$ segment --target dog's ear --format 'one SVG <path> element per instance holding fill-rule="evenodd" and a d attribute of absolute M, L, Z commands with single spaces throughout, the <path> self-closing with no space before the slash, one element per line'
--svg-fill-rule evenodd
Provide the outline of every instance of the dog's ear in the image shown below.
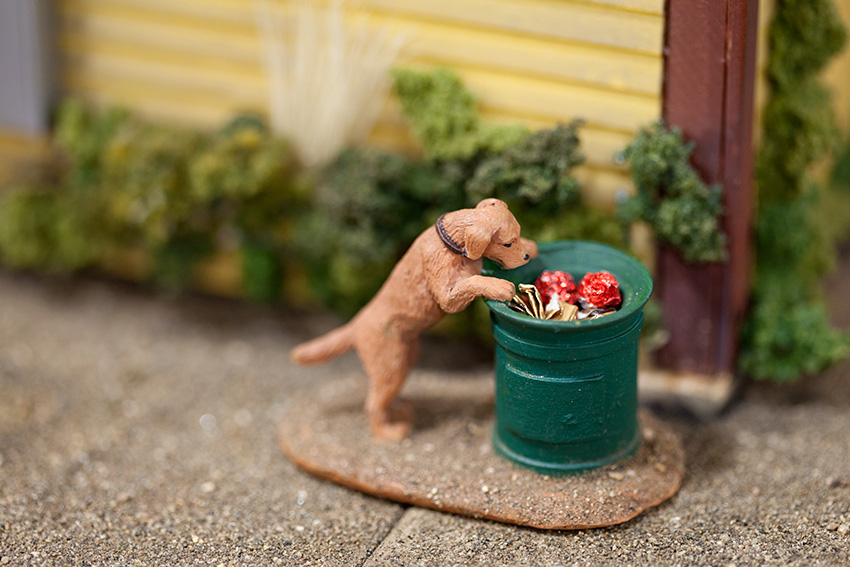
<path fill-rule="evenodd" d="M 481 201 L 476 205 L 476 209 L 483 209 L 489 207 L 500 207 L 505 209 L 509 209 L 507 205 L 504 201 L 498 199 L 492 198 L 488 198 Z"/>
<path fill-rule="evenodd" d="M 476 260 L 482 257 L 484 253 L 498 229 L 497 224 L 490 222 L 483 222 L 479 221 L 468 228 L 465 232 L 465 256 L 472 260 Z"/>

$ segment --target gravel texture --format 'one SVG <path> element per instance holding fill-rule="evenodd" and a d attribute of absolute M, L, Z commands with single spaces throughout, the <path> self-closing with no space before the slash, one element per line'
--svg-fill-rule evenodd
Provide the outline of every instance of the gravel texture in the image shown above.
<path fill-rule="evenodd" d="M 747 385 L 741 400 L 715 420 L 704 422 L 669 412 L 663 418 L 682 435 L 687 467 L 683 486 L 671 500 L 618 527 L 572 532 L 546 532 L 398 505 L 317 480 L 295 468 L 277 447 L 276 426 L 289 399 L 306 387 L 360 372 L 356 359 L 349 355 L 323 367 L 299 368 L 288 362 L 288 350 L 294 343 L 331 327 L 331 321 L 204 297 L 161 298 L 133 286 L 88 279 L 61 280 L 0 272 L 0 565 L 476 565 L 840 565 L 850 563 L 850 362 L 794 386 Z M 425 346 L 428 371 L 480 375 L 482 355 L 442 342 Z M 850 263 L 845 259 L 830 288 L 838 323 L 850 327 Z"/>

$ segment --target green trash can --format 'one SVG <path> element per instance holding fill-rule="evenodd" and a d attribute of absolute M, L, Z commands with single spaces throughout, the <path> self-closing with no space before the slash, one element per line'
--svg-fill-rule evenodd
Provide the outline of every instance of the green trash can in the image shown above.
<path fill-rule="evenodd" d="M 604 244 L 582 241 L 561 241 L 539 245 L 539 256 L 520 268 L 505 270 L 492 264 L 485 267 L 484 274 L 506 279 L 516 283 L 532 283 L 543 270 L 562 270 L 571 274 L 577 282 L 588 272 L 608 271 L 617 278 L 624 301 L 616 313 L 592 320 L 566 322 L 535 319 L 511 310 L 506 303 L 487 300 L 496 347 L 495 358 L 496 397 L 493 442 L 496 451 L 519 464 L 549 475 L 566 475 L 601 466 L 629 456 L 640 445 L 641 435 L 637 420 L 637 383 L 638 341 L 643 319 L 643 307 L 652 293 L 652 279 L 642 263 L 619 251 Z"/>

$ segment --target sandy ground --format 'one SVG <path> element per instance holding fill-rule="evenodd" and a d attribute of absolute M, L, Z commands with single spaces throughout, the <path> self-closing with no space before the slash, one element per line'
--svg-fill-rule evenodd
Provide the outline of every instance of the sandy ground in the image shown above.
<path fill-rule="evenodd" d="M 660 414 L 681 433 L 688 459 L 684 485 L 672 500 L 619 527 L 575 532 L 547 532 L 470 519 L 379 500 L 313 478 L 295 468 L 278 449 L 275 427 L 292 396 L 306 386 L 360 373 L 356 359 L 349 355 L 321 368 L 298 368 L 287 360 L 290 346 L 334 324 L 331 320 L 205 297 L 162 298 L 143 288 L 95 279 L 55 279 L 0 272 L 0 565 L 653 565 L 850 564 L 850 362 L 794 386 L 748 385 L 739 401 L 717 419 L 701 422 L 677 412 Z M 480 375 L 487 356 L 441 341 L 432 341 L 425 350 L 426 371 Z M 830 286 L 839 325 L 850 328 L 850 261 L 845 260 Z"/>

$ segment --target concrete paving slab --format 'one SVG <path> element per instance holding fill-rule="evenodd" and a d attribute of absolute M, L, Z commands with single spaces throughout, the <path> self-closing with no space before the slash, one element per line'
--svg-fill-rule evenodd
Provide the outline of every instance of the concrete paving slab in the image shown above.
<path fill-rule="evenodd" d="M 368 566 L 389 565 L 547 565 L 842 565 L 850 563 L 850 536 L 847 532 L 850 519 L 850 422 L 847 407 L 778 406 L 751 401 L 716 422 L 699 424 L 680 418 L 677 426 L 683 435 L 688 469 L 682 489 L 671 500 L 618 527 L 574 532 L 545 532 L 462 518 L 429 511 L 411 509 L 371 557 Z"/>
<path fill-rule="evenodd" d="M 291 331 L 286 321 L 268 310 L 206 298 L 163 299 L 125 287 L 89 281 L 49 281 L 0 273 L 0 565 L 280 565 L 360 565 L 399 519 L 402 507 L 316 480 L 294 468 L 277 447 L 275 429 L 288 394 L 318 377 L 304 375 L 288 362 L 288 351 L 298 334 Z M 355 361 L 345 361 L 329 370 L 350 370 Z"/>

